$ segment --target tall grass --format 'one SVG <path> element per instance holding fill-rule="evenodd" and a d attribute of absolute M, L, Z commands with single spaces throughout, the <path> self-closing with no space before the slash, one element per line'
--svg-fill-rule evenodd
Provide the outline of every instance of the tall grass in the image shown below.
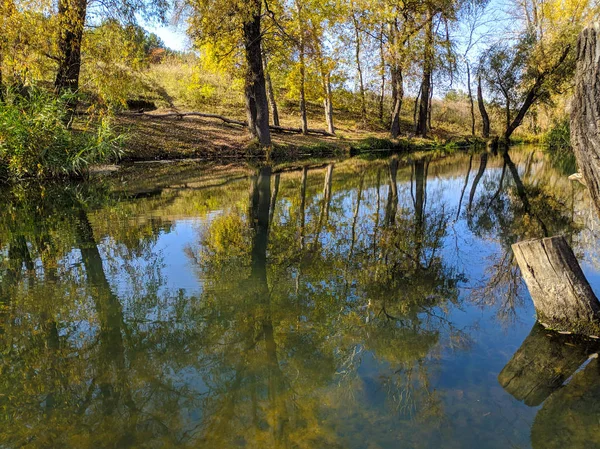
<path fill-rule="evenodd" d="M 91 164 L 104 163 L 120 158 L 122 138 L 114 133 L 111 126 L 111 117 L 103 113 L 89 118 L 79 130 L 70 129 L 69 122 L 71 118 L 68 105 L 74 100 L 66 96 L 58 98 L 52 93 L 32 86 L 23 92 L 9 90 L 0 106 L 0 181 L 17 180 L 30 177 L 47 178 L 45 177 L 78 176 L 85 174 Z"/>

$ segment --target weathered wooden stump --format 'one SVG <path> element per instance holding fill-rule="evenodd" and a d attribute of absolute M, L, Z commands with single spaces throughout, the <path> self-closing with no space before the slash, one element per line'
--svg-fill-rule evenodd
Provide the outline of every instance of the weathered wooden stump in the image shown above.
<path fill-rule="evenodd" d="M 560 331 L 583 335 L 600 336 L 600 304 L 583 273 L 569 245 L 563 236 L 558 236 L 539 240 L 531 240 L 515 243 L 512 247 L 523 277 L 531 295 L 540 323 L 547 327 Z"/>
<path fill-rule="evenodd" d="M 577 65 L 575 79 L 575 89 L 571 107 L 570 129 L 571 133 L 571 142 L 577 161 L 597 210 L 600 214 L 600 24 L 596 23 L 582 31 L 579 37 L 577 52 Z"/>
<path fill-rule="evenodd" d="M 529 406 L 538 406 L 555 391 L 588 359 L 590 355 L 600 350 L 600 341 L 573 335 L 563 335 L 545 330 L 540 324 L 536 323 L 528 336 L 498 376 L 498 381 L 503 388 L 516 399 L 523 402 Z"/>

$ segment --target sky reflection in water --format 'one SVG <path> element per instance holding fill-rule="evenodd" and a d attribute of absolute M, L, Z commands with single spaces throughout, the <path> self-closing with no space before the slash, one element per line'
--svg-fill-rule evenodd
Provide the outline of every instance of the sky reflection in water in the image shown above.
<path fill-rule="evenodd" d="M 141 447 L 421 448 L 594 447 L 600 443 L 600 369 L 596 359 L 586 362 L 598 350 L 597 343 L 549 333 L 535 326 L 534 311 L 509 247 L 519 239 L 566 234 L 595 290 L 600 287 L 596 238 L 597 223 L 584 188 L 569 183 L 562 163 L 535 149 L 511 149 L 510 154 L 460 153 L 441 159 L 349 160 L 313 170 L 273 173 L 270 168 L 207 171 L 188 163 L 173 176 L 165 166 L 147 166 L 88 184 L 19 188 L 5 192 L 0 229 L 0 402 L 2 406 L 0 447 L 136 448 Z"/>

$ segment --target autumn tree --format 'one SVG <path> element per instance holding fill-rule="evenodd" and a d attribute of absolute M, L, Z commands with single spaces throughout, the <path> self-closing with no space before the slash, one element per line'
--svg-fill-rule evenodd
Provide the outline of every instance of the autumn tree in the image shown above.
<path fill-rule="evenodd" d="M 269 105 L 265 80 L 262 49 L 262 38 L 263 34 L 262 21 L 266 8 L 262 0 L 242 1 L 212 0 L 190 0 L 192 15 L 190 21 L 190 34 L 200 43 L 209 43 L 222 47 L 229 47 L 227 51 L 232 52 L 241 50 L 243 54 L 244 76 L 244 93 L 248 128 L 252 136 L 256 138 L 262 146 L 271 146 L 271 139 L 269 125 Z"/>
<path fill-rule="evenodd" d="M 551 105 L 554 96 L 562 94 L 571 87 L 575 63 L 575 50 L 577 37 L 583 26 L 594 18 L 598 11 L 598 5 L 593 1 L 574 2 L 525 0 L 517 2 L 515 21 L 518 27 L 515 39 L 496 44 L 490 48 L 486 56 L 482 73 L 491 91 L 504 100 L 505 122 L 504 140 L 509 141 L 513 133 L 522 123 L 526 115 L 534 105 L 543 102 Z"/>
<path fill-rule="evenodd" d="M 61 93 L 66 91 L 75 92 L 79 89 L 79 83 L 82 61 L 82 43 L 91 0 L 59 0 L 57 18 L 58 37 L 57 52 L 53 57 L 58 63 L 54 85 L 57 92 Z M 166 0 L 112 0 L 101 5 L 96 12 L 101 16 L 114 18 L 126 23 L 135 23 L 136 19 L 135 14 L 140 14 L 147 19 L 154 19 L 165 20 L 168 5 Z"/>

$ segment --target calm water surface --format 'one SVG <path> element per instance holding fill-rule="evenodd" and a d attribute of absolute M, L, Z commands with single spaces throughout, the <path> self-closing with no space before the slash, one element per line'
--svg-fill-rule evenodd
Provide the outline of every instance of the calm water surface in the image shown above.
<path fill-rule="evenodd" d="M 569 165 L 532 148 L 512 149 L 509 154 L 461 153 L 444 158 L 351 160 L 315 168 L 277 173 L 269 168 L 208 170 L 192 163 L 175 169 L 159 164 L 130 169 L 80 185 L 31 186 L 2 192 L 0 224 L 0 448 L 69 448 L 600 448 L 600 369 L 597 343 L 553 334 L 536 327 L 533 308 L 509 246 L 521 239 L 560 234 L 567 235 L 595 291 L 600 292 L 598 225 L 584 187 L 568 182 Z"/>

